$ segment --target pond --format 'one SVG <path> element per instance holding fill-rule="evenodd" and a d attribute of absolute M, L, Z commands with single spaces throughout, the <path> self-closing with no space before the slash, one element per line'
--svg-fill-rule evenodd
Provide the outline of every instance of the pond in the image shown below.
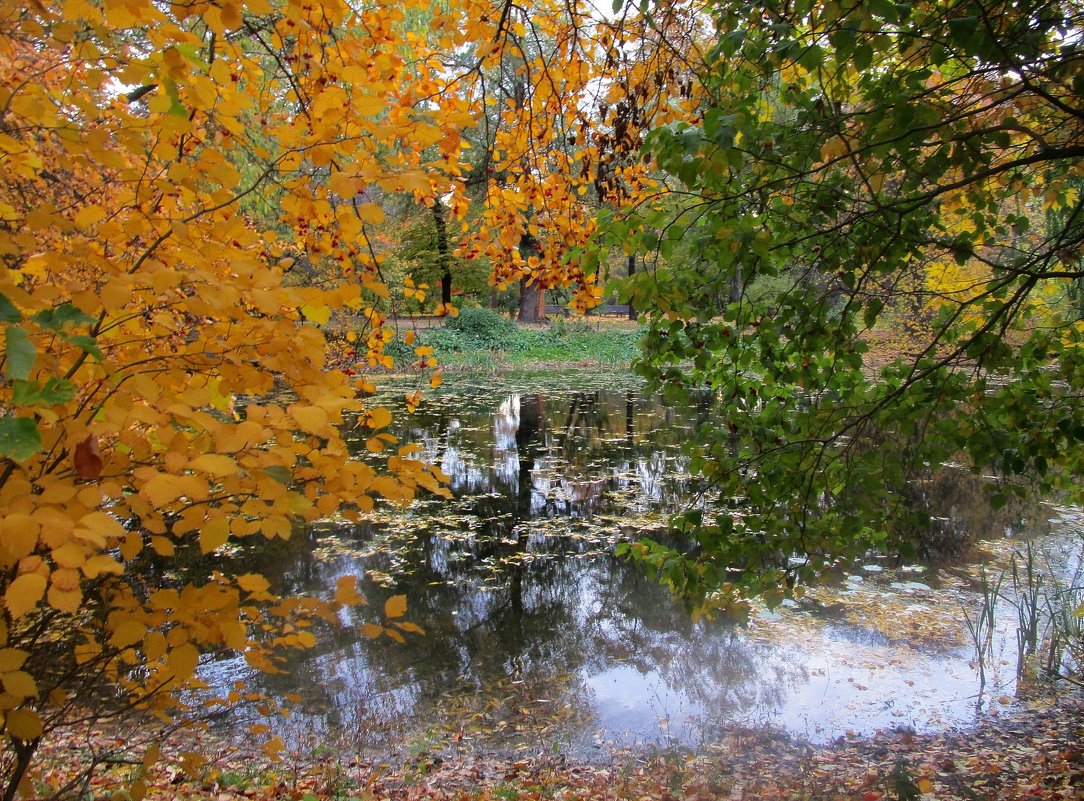
<path fill-rule="evenodd" d="M 574 372 L 566 375 L 527 374 L 448 381 L 413 413 L 397 412 L 400 439 L 422 444 L 421 455 L 449 474 L 454 500 L 423 498 L 406 510 L 382 505 L 360 525 L 325 520 L 284 553 L 257 566 L 284 592 L 327 590 L 343 575 L 361 575 L 369 606 L 292 664 L 287 675 L 251 677 L 263 689 L 300 695 L 291 731 L 352 743 L 359 751 L 434 748 L 449 744 L 507 751 L 565 752 L 589 758 L 617 745 L 695 746 L 737 729 L 765 728 L 818 741 L 899 726 L 927 730 L 959 725 L 1012 702 L 1016 689 L 1016 606 L 999 601 L 983 664 L 987 684 L 981 689 L 972 629 L 983 599 L 980 575 L 999 576 L 1026 540 L 1035 543 L 1034 563 L 1057 568 L 1069 582 L 1079 569 L 1082 522 L 1076 512 L 1041 503 L 991 510 L 975 476 L 949 467 L 931 476 L 923 490 L 935 519 L 928 537 L 957 557 L 909 565 L 873 556 L 776 610 L 756 609 L 748 624 L 691 619 L 666 591 L 646 579 L 636 565 L 612 556 L 616 542 L 665 529 L 668 514 L 697 501 L 698 480 L 689 475 L 682 445 L 712 413 L 712 399 L 677 408 L 645 396 L 633 376 Z M 407 618 L 425 634 L 405 633 L 405 643 L 365 638 L 358 628 L 397 593 L 409 598 Z M 206 665 L 204 676 L 219 687 L 245 673 L 242 660 Z M 393 406 L 408 387 L 389 380 L 381 389 Z"/>

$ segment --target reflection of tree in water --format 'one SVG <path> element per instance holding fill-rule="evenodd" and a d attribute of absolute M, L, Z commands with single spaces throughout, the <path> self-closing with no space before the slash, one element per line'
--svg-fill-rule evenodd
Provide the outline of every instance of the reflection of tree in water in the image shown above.
<path fill-rule="evenodd" d="M 664 589 L 648 581 L 636 567 L 605 553 L 617 524 L 591 517 L 612 512 L 634 522 L 642 511 L 671 509 L 690 495 L 692 482 L 674 475 L 684 464 L 678 455 L 689 430 L 713 414 L 708 397 L 689 408 L 666 408 L 633 392 L 600 391 L 515 393 L 470 404 L 433 404 L 410 417 L 400 438 L 422 442 L 424 455 L 451 476 L 455 502 L 386 514 L 380 523 L 357 527 L 355 540 L 373 552 L 362 559 L 347 555 L 320 563 L 307 551 L 251 568 L 282 572 L 282 589 L 333 586 L 338 576 L 359 573 L 391 576 L 388 587 L 365 583 L 369 604 L 353 622 L 375 619 L 388 596 L 405 593 L 409 599 L 408 618 L 428 632 L 403 646 L 385 640 L 367 641 L 349 626 L 321 640 L 321 652 L 297 661 L 290 676 L 263 678 L 264 686 L 303 691 L 309 710 L 325 710 L 324 724 L 349 731 L 372 725 L 372 719 L 468 724 L 472 715 L 490 729 L 507 722 L 507 732 L 523 723 L 519 710 L 543 698 L 550 705 L 529 707 L 573 739 L 589 727 L 583 713 L 595 706 L 588 679 L 620 666 L 654 677 L 716 720 L 770 716 L 806 678 L 800 654 L 757 642 L 724 625 L 691 621 Z M 915 487 L 920 500 L 951 506 L 953 521 L 966 506 L 981 507 L 982 496 L 960 471 L 946 471 Z M 998 521 L 979 517 L 984 534 Z"/>

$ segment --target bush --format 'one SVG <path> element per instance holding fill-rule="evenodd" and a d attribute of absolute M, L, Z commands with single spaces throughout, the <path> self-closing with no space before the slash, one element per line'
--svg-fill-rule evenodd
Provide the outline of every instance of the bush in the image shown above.
<path fill-rule="evenodd" d="M 513 345 L 517 332 L 515 324 L 497 312 L 484 308 L 468 307 L 461 310 L 458 316 L 449 319 L 446 324 L 447 329 L 456 333 L 466 346 L 494 350 L 507 350 Z"/>

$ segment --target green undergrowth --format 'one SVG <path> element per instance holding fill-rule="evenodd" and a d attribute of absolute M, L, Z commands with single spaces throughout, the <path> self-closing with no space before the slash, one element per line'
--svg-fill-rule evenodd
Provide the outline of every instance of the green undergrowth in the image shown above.
<path fill-rule="evenodd" d="M 595 364 L 611 367 L 626 367 L 638 354 L 640 327 L 628 321 L 557 318 L 538 325 L 519 325 L 497 313 L 484 309 L 464 309 L 458 317 L 449 319 L 443 327 L 417 331 L 415 343 L 408 345 L 399 338 L 386 348 L 400 365 L 417 358 L 414 350 L 420 346 L 431 346 L 439 362 L 446 367 L 470 369 L 491 369 L 496 367 L 554 363 Z"/>

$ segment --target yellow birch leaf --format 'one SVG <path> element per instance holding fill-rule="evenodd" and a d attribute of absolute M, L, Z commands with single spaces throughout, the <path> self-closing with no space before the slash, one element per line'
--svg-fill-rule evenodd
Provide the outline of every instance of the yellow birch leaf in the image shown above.
<path fill-rule="evenodd" d="M 81 567 L 84 563 L 86 558 L 83 549 L 74 543 L 68 543 L 55 548 L 50 553 L 55 564 L 62 567 L 75 569 Z"/>
<path fill-rule="evenodd" d="M 190 643 L 182 643 L 171 650 L 167 658 L 167 662 L 170 672 L 179 679 L 187 679 L 194 675 L 199 659 L 199 653 L 195 646 Z"/>
<path fill-rule="evenodd" d="M 158 762 L 161 756 L 160 744 L 154 743 L 146 751 L 142 760 L 143 768 L 148 769 Z"/>
<path fill-rule="evenodd" d="M 228 518 L 220 517 L 204 523 L 200 531 L 199 540 L 201 551 L 205 554 L 210 553 L 227 542 L 230 535 L 230 523 Z"/>
<path fill-rule="evenodd" d="M 18 670 L 22 667 L 28 657 L 28 653 L 20 649 L 12 648 L 4 648 L 0 650 L 0 673 Z"/>
<path fill-rule="evenodd" d="M 194 470 L 210 474 L 217 477 L 222 477 L 239 473 L 239 467 L 233 459 L 224 455 L 207 453 L 200 456 L 190 462 L 189 467 Z"/>
<path fill-rule="evenodd" d="M 11 513 L 6 515 L 0 523 L 0 553 L 6 557 L 9 565 L 32 553 L 38 542 L 39 525 L 30 515 L 23 513 Z"/>
<path fill-rule="evenodd" d="M 126 648 L 142 641 L 147 633 L 147 626 L 141 622 L 128 619 L 116 626 L 109 641 L 112 646 L 119 648 Z"/>
<path fill-rule="evenodd" d="M 260 574 L 250 573 L 236 577 L 236 583 L 244 590 L 255 595 L 266 593 L 270 586 L 268 580 Z"/>
<path fill-rule="evenodd" d="M 81 590 L 77 588 L 72 590 L 63 590 L 54 585 L 49 588 L 47 595 L 48 602 L 54 609 L 71 614 L 79 612 L 82 603 L 83 597 Z"/>
<path fill-rule="evenodd" d="M 148 661 L 153 662 L 161 658 L 165 654 L 167 643 L 165 635 L 158 631 L 150 631 L 143 640 L 143 651 Z"/>
<path fill-rule="evenodd" d="M 442 377 L 441 373 L 435 373 L 430 379 L 429 383 L 431 388 L 435 388 L 439 387 L 442 383 Z"/>
<path fill-rule="evenodd" d="M 405 644 L 405 638 L 397 631 L 393 629 L 385 629 L 384 633 L 389 637 L 401 644 Z"/>
<path fill-rule="evenodd" d="M 375 437 L 365 440 L 366 449 L 373 453 L 381 453 L 385 448 L 383 441 Z"/>
<path fill-rule="evenodd" d="M 327 306 L 322 306 L 302 305 L 301 312 L 304 316 L 306 320 L 322 325 L 326 325 L 330 318 L 330 308 Z"/>
<path fill-rule="evenodd" d="M 380 636 L 385 630 L 384 628 L 378 625 L 370 623 L 364 624 L 361 629 L 361 633 L 367 638 L 374 639 Z"/>
<path fill-rule="evenodd" d="M 405 613 L 407 608 L 407 600 L 406 595 L 397 595 L 389 597 L 385 603 L 384 610 L 385 616 L 390 619 L 402 617 Z"/>
<path fill-rule="evenodd" d="M 378 205 L 374 203 L 367 203 L 356 206 L 356 212 L 361 220 L 367 223 L 378 225 L 384 222 L 386 218 L 384 210 Z"/>
<path fill-rule="evenodd" d="M 91 227 L 106 217 L 107 211 L 102 207 L 98 205 L 88 205 L 83 208 L 75 215 L 74 220 L 76 226 L 82 229 L 86 229 Z"/>
<path fill-rule="evenodd" d="M 4 597 L 5 603 L 13 619 L 18 619 L 34 608 L 42 598 L 45 593 L 47 582 L 46 577 L 37 573 L 18 576 L 9 586 Z"/>
<path fill-rule="evenodd" d="M 34 698 L 38 696 L 38 691 L 36 683 L 30 675 L 24 671 L 19 670 L 3 674 L 0 678 L 6 692 L 11 694 L 20 698 Z"/>
<path fill-rule="evenodd" d="M 120 545 L 120 552 L 123 559 L 129 561 L 135 558 L 142 550 L 144 546 L 142 536 L 132 531 L 125 536 Z"/>
<path fill-rule="evenodd" d="M 371 428 L 376 429 L 385 427 L 392 422 L 392 414 L 387 408 L 381 407 L 370 410 L 368 414 L 367 425 Z"/>
<path fill-rule="evenodd" d="M 60 568 L 52 572 L 50 576 L 50 581 L 51 585 L 62 591 L 70 591 L 79 588 L 81 580 L 79 570 L 75 568 Z"/>
<path fill-rule="evenodd" d="M 85 575 L 89 578 L 95 578 L 104 573 L 116 575 L 121 575 L 125 572 L 123 566 L 112 557 L 104 554 L 100 554 L 92 557 L 86 561 L 82 568 Z"/>
<path fill-rule="evenodd" d="M 294 404 L 289 407 L 289 413 L 302 429 L 308 433 L 319 435 L 326 430 L 328 423 L 328 414 L 323 408 L 315 406 L 305 406 Z"/>
<path fill-rule="evenodd" d="M 132 293 L 130 287 L 116 280 L 114 280 L 104 285 L 100 291 L 100 295 L 103 307 L 107 311 L 114 312 L 126 305 L 131 298 Z"/>
<path fill-rule="evenodd" d="M 107 538 L 121 538 L 128 535 L 120 521 L 105 512 L 92 512 L 80 518 L 79 525 Z"/>
<path fill-rule="evenodd" d="M 169 539 L 163 536 L 152 536 L 150 541 L 152 549 L 158 556 L 170 557 L 175 554 L 175 546 Z"/>
<path fill-rule="evenodd" d="M 934 788 L 932 781 L 929 778 L 923 777 L 917 780 L 915 784 L 920 793 L 924 794 L 933 792 Z"/>
<path fill-rule="evenodd" d="M 16 709 L 8 712 L 6 716 L 6 728 L 8 734 L 25 742 L 30 742 L 40 737 L 43 732 L 43 726 L 40 717 L 36 712 L 26 709 Z"/>
<path fill-rule="evenodd" d="M 175 500 L 179 495 L 177 483 L 178 476 L 169 474 L 157 473 L 140 488 L 140 493 L 158 507 L 166 506 Z"/>
<path fill-rule="evenodd" d="M 137 778 L 128 785 L 127 790 L 127 795 L 134 801 L 142 801 L 146 797 L 148 788 L 145 780 Z"/>
<path fill-rule="evenodd" d="M 337 580 L 334 598 L 335 602 L 346 605 L 356 605 L 365 603 L 364 597 L 357 592 L 357 576 L 343 576 Z"/>

